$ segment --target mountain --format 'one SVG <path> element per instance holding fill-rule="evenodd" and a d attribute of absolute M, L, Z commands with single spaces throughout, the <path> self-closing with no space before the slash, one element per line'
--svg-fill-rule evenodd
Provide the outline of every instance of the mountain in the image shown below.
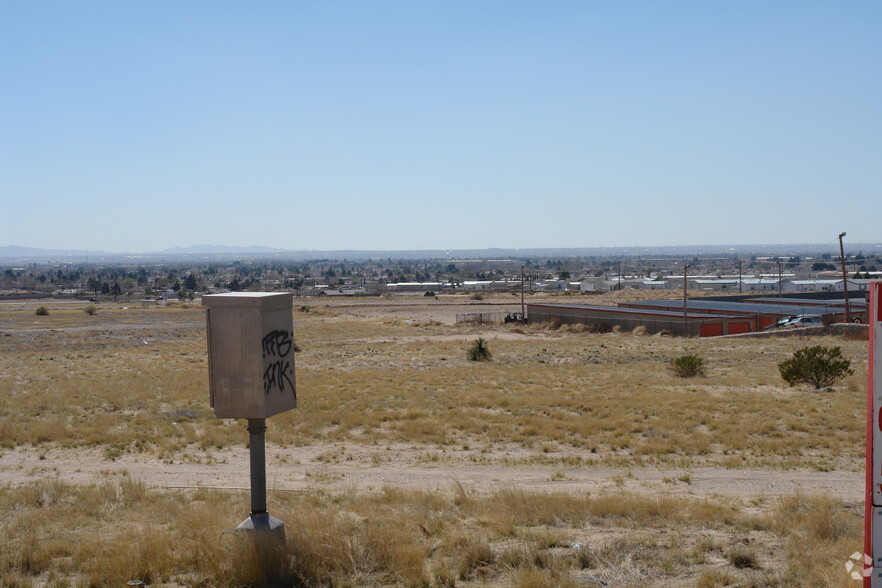
<path fill-rule="evenodd" d="M 205 254 L 209 255 L 230 254 L 245 254 L 282 253 L 290 250 L 255 245 L 246 246 L 211 245 L 205 244 L 187 247 L 175 247 L 145 254 L 143 255 L 198 255 Z"/>
<path fill-rule="evenodd" d="M 611 258 L 642 257 L 652 258 L 665 257 L 685 259 L 695 256 L 715 256 L 734 259 L 754 256 L 763 259 L 779 256 L 786 257 L 796 255 L 815 257 L 824 254 L 838 255 L 838 248 L 832 243 L 820 244 L 691 245 L 641 247 L 511 248 L 412 250 L 296 250 L 259 246 L 198 245 L 187 247 L 176 247 L 148 253 L 116 253 L 92 250 L 65 250 L 33 248 L 14 245 L 0 246 L 0 262 L 18 264 L 30 262 L 41 263 L 158 263 L 170 262 L 187 263 L 232 260 L 246 260 L 265 259 L 296 261 L 321 260 L 357 260 L 376 259 L 421 260 L 517 259 L 595 257 Z M 874 259 L 882 250 L 882 243 L 849 243 L 848 253 L 860 252 Z"/>
<path fill-rule="evenodd" d="M 81 261 L 92 255 L 103 256 L 109 255 L 104 251 L 68 250 L 44 249 L 29 247 L 23 247 L 15 245 L 0 246 L 0 259 L 15 259 L 19 258 L 30 259 L 61 258 L 66 258 L 75 259 Z"/>

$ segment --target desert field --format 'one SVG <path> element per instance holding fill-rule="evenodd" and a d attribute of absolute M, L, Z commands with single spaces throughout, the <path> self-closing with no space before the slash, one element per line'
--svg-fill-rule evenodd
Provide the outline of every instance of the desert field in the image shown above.
<path fill-rule="evenodd" d="M 458 313 L 520 310 L 519 296 L 294 300 L 298 409 L 268 419 L 267 468 L 270 513 L 285 522 L 292 586 L 852 586 L 845 564 L 862 546 L 867 341 L 844 337 L 687 339 L 545 326 L 454 324 Z M 0 303 L 0 505 L 3 509 L 0 586 L 118 586 L 134 580 L 153 585 L 241 586 L 255 582 L 247 548 L 231 530 L 248 515 L 248 438 L 244 421 L 215 419 L 209 404 L 204 310 L 197 304 L 168 303 L 165 307 L 103 302 L 87 315 L 84 304 L 43 301 Z M 786 385 L 776 367 L 802 346 L 839 345 L 855 372 L 828 392 Z M 667 370 L 671 358 L 696 353 L 707 361 L 707 376 L 681 379 Z M 604 296 L 555 298 L 557 302 L 596 304 L 644 294 L 623 292 Z M 492 361 L 468 361 L 465 352 L 479 336 L 488 342 Z"/>

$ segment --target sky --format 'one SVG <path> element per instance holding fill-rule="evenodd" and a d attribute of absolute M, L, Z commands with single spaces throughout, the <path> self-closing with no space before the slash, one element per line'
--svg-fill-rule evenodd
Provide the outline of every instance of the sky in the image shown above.
<path fill-rule="evenodd" d="M 483 0 L 369 1 L 106 1 L 0 0 L 0 245 L 137 253 L 199 244 L 256 245 L 301 250 L 382 250 L 690 245 L 833 242 L 842 230 L 852 242 L 882 242 L 879 219 L 882 162 L 882 1 L 864 1 L 503 1 Z"/>

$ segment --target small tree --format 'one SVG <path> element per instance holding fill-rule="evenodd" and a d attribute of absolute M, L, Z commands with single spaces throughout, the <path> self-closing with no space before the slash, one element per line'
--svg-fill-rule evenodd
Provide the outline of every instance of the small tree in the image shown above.
<path fill-rule="evenodd" d="M 41 316 L 45 316 L 49 314 L 48 310 L 45 306 L 41 306 L 36 308 L 35 313 L 36 315 Z"/>
<path fill-rule="evenodd" d="M 479 338 L 475 340 L 467 351 L 467 359 L 471 361 L 487 361 L 491 360 L 492 356 L 487 343 L 483 338 Z"/>
<path fill-rule="evenodd" d="M 673 375 L 684 378 L 688 378 L 706 375 L 706 361 L 698 355 L 691 354 L 675 358 L 670 361 L 669 368 Z"/>
<path fill-rule="evenodd" d="M 853 373 L 850 367 L 850 360 L 843 358 L 840 347 L 827 347 L 818 345 L 800 349 L 795 352 L 793 357 L 778 364 L 779 370 L 783 379 L 791 386 L 801 383 L 811 384 L 815 389 L 830 388 L 834 384 L 846 376 Z"/>
<path fill-rule="evenodd" d="M 88 305 L 83 309 L 85 313 L 89 315 L 93 315 L 97 312 L 97 308 L 93 305 Z"/>

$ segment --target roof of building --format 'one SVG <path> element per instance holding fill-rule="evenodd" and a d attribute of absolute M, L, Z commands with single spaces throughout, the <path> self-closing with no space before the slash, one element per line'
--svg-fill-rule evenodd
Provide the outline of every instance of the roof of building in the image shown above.
<path fill-rule="evenodd" d="M 784 316 L 808 314 L 837 314 L 841 312 L 841 307 L 829 307 L 829 308 L 813 306 L 808 313 L 805 306 L 794 304 L 764 304 L 695 299 L 687 299 L 687 309 L 698 309 L 725 314 L 768 314 Z M 670 299 L 635 302 L 621 302 L 619 306 L 630 307 L 643 307 L 664 308 L 672 311 L 679 309 L 682 313 L 683 305 L 683 299 Z"/>
<path fill-rule="evenodd" d="M 442 282 L 398 282 L 396 283 L 389 283 L 385 285 L 388 287 L 441 287 L 445 284 Z"/>
<path fill-rule="evenodd" d="M 661 317 L 668 317 L 683 318 L 684 314 L 681 309 L 680 313 L 668 310 L 635 308 L 583 305 L 533 304 L 527 303 L 527 308 L 533 307 L 550 308 L 597 311 L 625 315 L 651 315 Z M 731 316 L 702 313 L 687 313 L 686 316 L 693 319 L 709 319 L 732 318 Z"/>
<path fill-rule="evenodd" d="M 844 307 L 845 303 L 844 299 L 815 299 L 793 298 L 777 298 L 758 297 L 754 298 L 745 299 L 745 302 L 751 303 L 772 304 L 788 304 L 810 306 L 819 306 Z M 867 303 L 864 300 L 858 299 L 853 300 L 849 299 L 849 306 L 865 308 Z"/>
<path fill-rule="evenodd" d="M 728 279 L 721 279 L 699 278 L 693 279 L 688 277 L 687 281 L 691 281 L 700 284 L 737 284 L 739 280 L 735 279 L 734 280 Z"/>

